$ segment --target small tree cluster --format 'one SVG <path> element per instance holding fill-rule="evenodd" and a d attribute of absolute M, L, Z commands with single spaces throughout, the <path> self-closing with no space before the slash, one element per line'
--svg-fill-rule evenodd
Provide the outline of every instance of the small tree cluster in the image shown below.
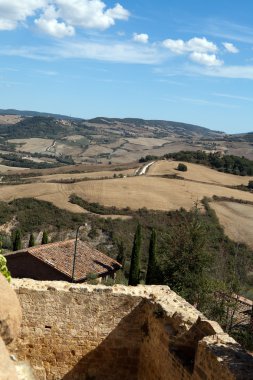
<path fill-rule="evenodd" d="M 140 267 L 141 233 L 141 227 L 139 223 L 135 233 L 132 251 L 131 262 L 129 276 L 129 280 L 128 284 L 133 286 L 137 285 L 140 281 L 140 274 L 141 272 Z M 159 274 L 160 272 L 157 263 L 156 255 L 157 235 L 155 230 L 153 229 L 150 237 L 149 254 L 148 265 L 146 277 L 146 284 L 150 285 L 159 283 L 160 276 Z M 119 252 L 118 259 L 124 256 L 123 252 L 123 248 L 121 245 Z"/>
<path fill-rule="evenodd" d="M 179 171 L 186 172 L 187 170 L 187 166 L 185 164 L 181 163 L 179 163 L 177 169 Z"/>
<path fill-rule="evenodd" d="M 248 183 L 248 187 L 249 189 L 253 189 L 253 182 L 251 179 Z"/>

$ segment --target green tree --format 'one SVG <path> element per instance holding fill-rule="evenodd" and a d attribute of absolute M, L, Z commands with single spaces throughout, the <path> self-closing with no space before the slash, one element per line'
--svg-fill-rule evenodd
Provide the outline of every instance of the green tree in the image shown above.
<path fill-rule="evenodd" d="M 189 302 L 199 308 L 203 310 L 205 306 L 204 304 L 210 302 L 209 297 L 213 292 L 213 282 L 209 272 L 212 260 L 212 256 L 208 250 L 207 243 L 208 232 L 206 226 L 201 216 L 199 211 L 196 206 L 180 225 L 174 226 L 168 235 L 170 251 L 164 252 L 162 266 L 164 282 Z"/>
<path fill-rule="evenodd" d="M 29 240 L 28 247 L 33 247 L 35 245 L 35 241 L 33 233 L 31 233 L 30 236 Z"/>
<path fill-rule="evenodd" d="M 181 163 L 179 163 L 177 169 L 179 171 L 181 171 L 186 172 L 187 170 L 187 166 L 185 164 Z"/>
<path fill-rule="evenodd" d="M 253 189 L 253 182 L 251 179 L 248 183 L 248 187 L 249 189 Z"/>
<path fill-rule="evenodd" d="M 10 282 L 11 278 L 11 276 L 10 272 L 9 272 L 6 264 L 7 262 L 6 258 L 2 255 L 2 243 L 0 240 L 0 274 L 1 272 L 3 276 Z"/>
<path fill-rule="evenodd" d="M 128 285 L 136 286 L 139 282 L 140 268 L 140 259 L 141 239 L 141 227 L 139 223 L 138 225 L 135 233 L 133 245 L 131 258 L 131 262 L 129 276 L 129 280 Z"/>
<path fill-rule="evenodd" d="M 116 258 L 116 259 L 122 266 L 122 271 L 124 268 L 126 256 L 125 258 L 125 250 L 124 245 L 122 241 L 120 241 L 117 245 L 118 250 L 118 254 Z"/>
<path fill-rule="evenodd" d="M 48 244 L 48 235 L 46 231 L 43 231 L 42 241 L 41 244 Z"/>
<path fill-rule="evenodd" d="M 22 246 L 21 237 L 21 232 L 19 229 L 14 232 L 13 241 L 13 251 L 15 251 L 20 250 Z"/>
<path fill-rule="evenodd" d="M 149 252 L 148 265 L 146 279 L 146 284 L 149 285 L 157 283 L 158 269 L 156 256 L 157 236 L 155 229 L 152 229 L 150 240 L 149 248 Z"/>

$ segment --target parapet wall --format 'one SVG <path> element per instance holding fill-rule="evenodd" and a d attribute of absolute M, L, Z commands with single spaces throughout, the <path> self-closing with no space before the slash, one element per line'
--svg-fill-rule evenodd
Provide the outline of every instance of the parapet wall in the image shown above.
<path fill-rule="evenodd" d="M 149 286 L 127 287 L 119 285 L 112 287 L 71 284 L 63 282 L 38 282 L 31 280 L 13 280 L 13 286 L 17 293 L 22 307 L 23 319 L 20 338 L 11 348 L 19 360 L 29 360 L 38 380 L 155 380 L 191 380 L 230 380 L 239 379 L 248 380 L 253 378 L 253 358 L 241 349 L 237 343 L 221 330 L 217 323 L 209 321 L 194 308 L 167 287 L 163 286 Z"/>

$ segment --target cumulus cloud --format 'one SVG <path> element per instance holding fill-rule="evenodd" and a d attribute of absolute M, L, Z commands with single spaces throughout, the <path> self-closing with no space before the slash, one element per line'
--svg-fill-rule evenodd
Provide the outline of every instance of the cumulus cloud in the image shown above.
<path fill-rule="evenodd" d="M 179 54 L 184 54 L 189 52 L 208 53 L 213 53 L 217 51 L 218 49 L 216 45 L 213 42 L 209 41 L 204 37 L 202 38 L 195 37 L 187 41 L 184 41 L 180 39 L 175 40 L 171 39 L 167 39 L 162 42 L 163 46 L 168 49 L 174 53 Z"/>
<path fill-rule="evenodd" d="M 63 19 L 69 24 L 73 26 L 81 27 L 87 29 L 92 29 L 92 28 L 104 30 L 115 24 L 115 20 L 127 20 L 129 17 L 129 12 L 119 4 L 116 4 L 114 8 L 106 9 L 106 5 L 100 0 L 55 0 L 55 2 L 58 7 L 59 16 Z"/>
<path fill-rule="evenodd" d="M 143 33 L 139 34 L 135 33 L 133 35 L 133 39 L 135 42 L 146 43 L 148 42 L 149 38 L 148 34 Z"/>
<path fill-rule="evenodd" d="M 171 39 L 167 39 L 163 41 L 162 45 L 173 53 L 180 55 L 187 54 L 191 60 L 199 64 L 207 66 L 219 66 L 223 64 L 223 61 L 219 60 L 215 54 L 218 50 L 217 46 L 211 41 L 209 41 L 204 37 L 201 38 L 195 37 L 187 41 L 184 41 L 180 39 L 175 40 Z"/>
<path fill-rule="evenodd" d="M 55 37 L 61 37 L 73 35 L 76 27 L 87 29 L 97 29 L 104 30 L 114 25 L 117 20 L 127 20 L 130 15 L 129 11 L 118 3 L 112 8 L 107 8 L 105 3 L 101 0 L 13 0 L 0 0 L 0 29 L 5 30 L 15 29 L 20 22 L 26 21 L 28 17 L 35 17 L 34 23 L 43 31 Z"/>
<path fill-rule="evenodd" d="M 233 45 L 232 43 L 224 42 L 223 45 L 227 51 L 234 54 L 239 52 L 238 48 Z"/>
<path fill-rule="evenodd" d="M 48 1 L 46 0 L 21 0 L 23 1 L 17 0 L 0 0 L 0 30 L 8 30 L 15 29 L 18 23 L 24 21 L 29 17 L 34 15 L 37 10 L 42 8 L 46 6 Z"/>
<path fill-rule="evenodd" d="M 43 32 L 58 38 L 61 38 L 67 36 L 72 36 L 75 34 L 75 30 L 71 25 L 67 25 L 66 23 L 62 21 L 58 21 L 58 12 L 55 7 L 52 5 L 46 8 L 43 14 L 39 19 L 35 19 L 35 23 L 39 28 Z"/>
<path fill-rule="evenodd" d="M 211 54 L 196 52 L 194 52 L 190 54 L 190 59 L 193 61 L 203 65 L 210 66 L 219 66 L 223 64 L 223 61 L 219 60 L 216 56 L 215 54 Z"/>
<path fill-rule="evenodd" d="M 67 26 L 64 22 L 60 22 L 56 19 L 49 19 L 42 17 L 39 19 L 35 20 L 35 22 L 40 29 L 42 31 L 52 36 L 57 38 L 61 38 L 67 36 L 72 36 L 75 34 L 75 30 L 72 26 L 68 25 Z"/>

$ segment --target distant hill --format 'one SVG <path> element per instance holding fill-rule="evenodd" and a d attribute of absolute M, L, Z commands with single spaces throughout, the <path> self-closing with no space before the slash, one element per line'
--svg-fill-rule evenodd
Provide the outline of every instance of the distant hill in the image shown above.
<path fill-rule="evenodd" d="M 206 135 L 212 133 L 217 133 L 221 134 L 224 132 L 214 131 L 207 128 L 192 124 L 177 122 L 173 121 L 155 120 L 147 120 L 136 118 L 113 118 L 101 117 L 97 117 L 92 119 L 86 120 L 91 123 L 102 124 L 114 125 L 120 123 L 128 124 L 131 126 L 135 126 L 136 128 L 146 126 L 161 128 L 167 129 L 172 127 L 172 128 L 176 129 L 176 128 L 190 132 L 194 132 L 199 133 Z"/>
<path fill-rule="evenodd" d="M 138 118 L 118 118 L 98 117 L 90 119 L 81 119 L 63 115 L 30 111 L 21 111 L 13 109 L 2 110 L 0 112 L 0 164 L 15 166 L 19 165 L 31 167 L 63 164 L 74 163 L 116 164 L 137 161 L 142 157 L 146 157 L 147 155 L 160 157 L 166 154 L 184 150 L 189 151 L 203 150 L 207 152 L 217 152 L 242 156 L 253 159 L 252 143 L 253 139 L 253 133 L 249 134 L 227 135 L 223 132 L 215 131 L 196 125 L 172 121 L 158 120 L 146 120 Z M 32 159 L 33 163 L 27 161 Z"/>
<path fill-rule="evenodd" d="M 162 128 L 167 128 L 171 127 L 199 133 L 206 134 L 214 132 L 219 133 L 224 133 L 217 131 L 213 131 L 207 128 L 200 126 L 191 124 L 172 121 L 156 120 L 146 120 L 138 118 L 118 118 L 98 117 L 90 119 L 83 119 L 69 116 L 65 115 L 57 114 L 42 112 L 22 110 L 10 109 L 0 109 L 0 115 L 17 115 L 25 117 L 49 117 L 57 119 L 66 120 L 83 120 L 87 121 L 91 123 L 102 124 L 114 125 L 119 122 L 121 123 L 133 125 L 138 128 L 138 127 L 146 125 L 147 126 Z"/>
<path fill-rule="evenodd" d="M 53 117 L 59 119 L 73 119 L 80 120 L 80 118 L 77 118 L 69 116 L 59 114 L 55 114 L 43 112 L 31 111 L 24 110 L 8 109 L 0 109 L 0 115 L 19 115 L 25 117 L 32 117 L 36 116 L 47 117 Z"/>

